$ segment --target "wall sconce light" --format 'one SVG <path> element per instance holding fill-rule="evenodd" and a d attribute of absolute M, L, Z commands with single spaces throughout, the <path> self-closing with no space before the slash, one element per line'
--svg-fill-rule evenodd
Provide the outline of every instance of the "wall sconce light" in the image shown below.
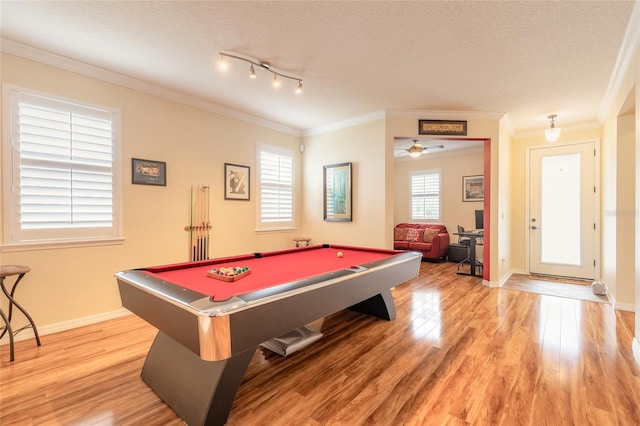
<path fill-rule="evenodd" d="M 558 115 L 551 115 L 547 117 L 550 119 L 550 128 L 545 130 L 545 136 L 547 141 L 550 142 L 556 142 L 560 136 L 561 128 L 555 127 L 555 119 Z"/>
<path fill-rule="evenodd" d="M 224 71 L 228 70 L 228 63 L 227 58 L 231 58 L 246 62 L 250 64 L 249 73 L 249 77 L 253 79 L 257 78 L 256 73 L 256 67 L 265 71 L 273 74 L 272 84 L 274 88 L 279 88 L 281 85 L 281 81 L 279 77 L 299 82 L 298 83 L 294 93 L 298 94 L 302 93 L 303 86 L 302 85 L 302 79 L 298 77 L 292 76 L 273 68 L 270 63 L 249 58 L 230 53 L 226 53 L 220 52 L 219 55 L 220 55 L 218 63 L 220 69 Z"/>

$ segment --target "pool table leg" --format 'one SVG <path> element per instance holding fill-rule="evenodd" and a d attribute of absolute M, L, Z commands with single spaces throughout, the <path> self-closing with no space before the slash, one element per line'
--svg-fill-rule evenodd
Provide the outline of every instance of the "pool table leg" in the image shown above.
<path fill-rule="evenodd" d="M 242 378 L 257 347 L 243 352 L 224 361 L 204 361 L 197 355 L 165 334 L 159 331 L 147 356 L 141 375 L 144 382 L 190 426 L 201 425 L 224 425 L 226 421 Z"/>
<path fill-rule="evenodd" d="M 349 307 L 349 309 L 362 313 L 374 316 L 382 319 L 391 320 L 395 319 L 396 315 L 395 304 L 392 296 L 390 290 L 387 289 L 372 297 Z"/>

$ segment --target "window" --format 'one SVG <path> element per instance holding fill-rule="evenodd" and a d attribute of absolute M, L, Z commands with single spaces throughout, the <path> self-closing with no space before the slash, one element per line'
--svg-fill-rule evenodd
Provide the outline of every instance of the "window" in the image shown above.
<path fill-rule="evenodd" d="M 293 165 L 294 157 L 292 151 L 258 144 L 257 149 L 259 205 L 258 229 L 280 229 L 293 227 Z"/>
<path fill-rule="evenodd" d="M 4 246 L 52 243 L 72 243 L 112 239 L 121 237 L 119 171 L 118 153 L 119 149 L 119 114 L 115 111 L 35 94 L 4 86 L 5 124 L 9 133 L 4 142 L 5 166 L 4 187 L 5 223 Z"/>
<path fill-rule="evenodd" d="M 441 216 L 441 170 L 430 170 L 411 173 L 411 220 L 440 220 Z"/>

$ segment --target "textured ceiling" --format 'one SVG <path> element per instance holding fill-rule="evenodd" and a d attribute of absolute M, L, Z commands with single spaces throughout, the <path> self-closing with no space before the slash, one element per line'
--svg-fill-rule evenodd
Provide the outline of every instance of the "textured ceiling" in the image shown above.
<path fill-rule="evenodd" d="M 558 125 L 595 121 L 615 65 L 635 2 L 629 1 L 558 1 L 466 2 L 440 1 L 322 2 L 318 1 L 276 2 L 72 1 L 32 2 L 1 1 L 1 38 L 33 47 L 158 85 L 296 129 L 305 131 L 385 109 L 448 111 L 481 111 L 507 114 L 516 132 L 547 127 L 547 114 L 558 113 Z M 219 51 L 231 51 L 271 63 L 276 68 L 303 78 L 304 94 L 294 95 L 295 82 L 285 82 L 277 91 L 270 86 L 271 76 L 259 69 L 255 81 L 248 78 L 248 64 L 233 61 L 231 71 L 222 74 L 216 67 Z"/>

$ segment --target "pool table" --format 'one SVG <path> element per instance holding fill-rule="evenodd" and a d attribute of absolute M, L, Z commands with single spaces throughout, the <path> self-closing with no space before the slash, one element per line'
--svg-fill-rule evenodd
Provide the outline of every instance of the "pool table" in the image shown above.
<path fill-rule="evenodd" d="M 225 423 L 237 391 L 250 360 L 260 343 L 282 335 L 323 317 L 347 308 L 388 320 L 395 319 L 395 307 L 390 289 L 416 277 L 421 260 L 421 253 L 325 244 L 320 245 L 123 271 L 115 273 L 123 306 L 159 329 L 146 359 L 140 376 L 188 425 L 216 425 Z M 250 272 L 236 281 L 225 281 L 209 276 L 208 272 L 215 268 L 245 266 Z"/>

